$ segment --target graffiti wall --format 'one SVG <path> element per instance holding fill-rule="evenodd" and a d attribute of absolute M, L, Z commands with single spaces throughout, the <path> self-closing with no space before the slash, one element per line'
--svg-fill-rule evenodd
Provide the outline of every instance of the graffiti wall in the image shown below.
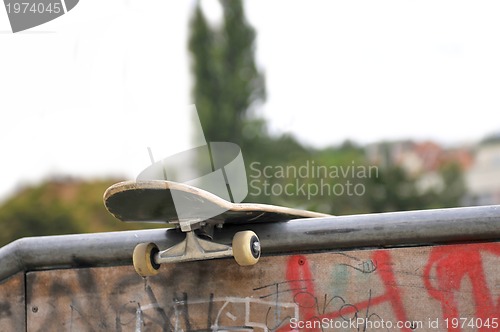
<path fill-rule="evenodd" d="M 0 331 L 18 331 L 24 329 L 22 318 L 26 317 L 27 331 L 289 331 L 293 330 L 314 331 L 500 331 L 500 243 L 480 243 L 476 244 L 405 248 L 385 250 L 365 250 L 265 257 L 254 267 L 240 267 L 231 259 L 164 265 L 159 275 L 144 279 L 138 276 L 132 266 L 27 272 L 25 285 L 23 276 L 10 279 L 0 286 Z"/>
<path fill-rule="evenodd" d="M 25 308 L 25 285 L 24 274 L 17 274 L 0 284 L 0 331 L 23 331 L 26 329 L 25 322 L 26 317 Z"/>

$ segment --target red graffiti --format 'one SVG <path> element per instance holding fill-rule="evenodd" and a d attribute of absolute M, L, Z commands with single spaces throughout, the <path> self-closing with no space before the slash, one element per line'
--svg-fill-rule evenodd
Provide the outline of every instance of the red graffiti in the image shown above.
<path fill-rule="evenodd" d="M 318 302 L 314 303 L 318 298 L 314 292 L 314 288 L 313 277 L 307 260 L 305 256 L 293 256 L 288 260 L 286 276 L 295 300 L 301 308 L 301 320 L 305 322 L 310 321 L 320 321 L 325 318 L 331 320 L 357 314 L 359 312 L 384 303 L 389 303 L 399 321 L 408 321 L 401 298 L 401 290 L 398 288 L 392 267 L 391 258 L 388 251 L 380 250 L 372 252 L 372 260 L 377 263 L 377 270 L 385 288 L 385 292 L 381 295 L 373 297 L 361 302 L 350 304 L 332 312 L 318 312 Z M 278 331 L 290 331 L 291 327 L 288 325 L 280 328 Z M 402 331 L 412 331 L 408 328 L 403 328 Z"/>
<path fill-rule="evenodd" d="M 456 293 L 460 292 L 464 279 L 470 283 L 475 322 L 493 322 L 482 326 L 476 326 L 478 332 L 491 331 L 499 331 L 498 323 L 500 316 L 500 298 L 496 298 L 492 293 L 488 284 L 485 269 L 485 255 L 500 256 L 500 243 L 482 243 L 477 244 L 438 246 L 432 248 L 422 276 L 423 283 L 430 296 L 429 305 L 435 298 L 439 303 L 442 310 L 441 328 L 459 332 L 463 330 L 461 325 L 451 324 L 461 318 Z M 337 319 L 356 318 L 363 314 L 369 314 L 376 305 L 389 304 L 397 320 L 401 322 L 408 322 L 407 315 L 402 299 L 404 295 L 403 290 L 397 283 L 389 250 L 379 250 L 372 253 L 371 260 L 375 262 L 376 270 L 369 271 L 377 274 L 383 285 L 382 294 L 372 297 L 371 290 L 366 300 L 333 308 L 330 304 L 341 297 L 336 296 L 320 298 L 315 293 L 314 277 L 312 273 L 306 256 L 293 256 L 288 259 L 286 275 L 287 282 L 295 303 L 300 306 L 300 321 L 307 322 L 321 321 L 325 318 L 331 320 Z M 288 331 L 292 329 L 290 324 L 282 327 L 277 331 Z M 402 328 L 401 331 L 411 331 L 411 328 Z"/>
<path fill-rule="evenodd" d="M 305 256 L 291 256 L 288 261 L 286 276 L 287 280 L 294 297 L 300 302 L 303 297 L 302 301 L 306 301 L 304 294 L 315 294 L 314 287 L 313 278 L 308 261 Z M 303 315 L 306 317 L 313 317 L 316 313 L 314 303 L 305 303 Z"/>
<path fill-rule="evenodd" d="M 484 270 L 482 254 L 492 254 L 500 257 L 500 246 L 498 243 L 459 245 L 434 247 L 431 252 L 428 262 L 424 270 L 424 283 L 430 295 L 441 303 L 443 318 L 449 321 L 460 318 L 458 303 L 455 297 L 455 293 L 459 291 L 463 280 L 467 277 L 472 287 L 472 294 L 475 310 L 475 316 L 483 322 L 485 322 L 494 318 L 498 320 L 500 316 L 500 299 L 495 300 L 492 295 L 487 284 L 486 277 Z M 481 326 L 478 331 L 497 331 L 500 329 L 486 326 Z M 461 326 L 456 326 L 448 325 L 448 331 L 462 331 Z"/>

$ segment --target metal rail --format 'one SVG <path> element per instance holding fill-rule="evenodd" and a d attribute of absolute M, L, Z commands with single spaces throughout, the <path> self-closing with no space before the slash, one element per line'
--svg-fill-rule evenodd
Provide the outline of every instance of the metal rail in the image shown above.
<path fill-rule="evenodd" d="M 480 241 L 500 241 L 500 206 L 484 206 L 459 208 L 330 217 L 310 219 L 300 219 L 287 222 L 234 225 L 228 225 L 214 231 L 214 240 L 224 244 L 230 244 L 234 233 L 241 230 L 253 230 L 260 237 L 263 254 L 287 253 L 306 251 L 331 250 L 376 247 L 388 247 L 458 243 Z M 149 230 L 23 238 L 0 249 L 0 282 L 17 273 L 46 269 L 103 266 L 113 266 L 131 264 L 132 249 L 140 242 L 155 242 L 162 249 L 172 246 L 182 240 L 185 235 L 176 229 L 157 229 Z"/>

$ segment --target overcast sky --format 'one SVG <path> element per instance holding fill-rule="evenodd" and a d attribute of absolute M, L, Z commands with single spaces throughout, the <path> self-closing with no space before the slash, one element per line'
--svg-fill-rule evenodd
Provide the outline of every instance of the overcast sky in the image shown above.
<path fill-rule="evenodd" d="M 276 0 L 246 2 L 249 21 L 257 30 L 257 55 L 259 67 L 266 73 L 268 100 L 260 111 L 275 133 L 292 133 L 308 144 L 320 147 L 351 139 L 363 144 L 388 139 L 433 139 L 445 144 L 472 142 L 500 129 L 498 111 L 500 107 L 500 3 L 496 1 L 335 1 Z M 38 181 L 42 178 L 58 174 L 101 177 L 111 175 L 133 178 L 149 164 L 148 145 L 158 159 L 190 147 L 187 105 L 197 102 L 190 98 L 189 58 L 186 47 L 188 21 L 194 1 L 126 0 L 81 0 L 74 9 L 60 18 L 25 32 L 11 33 L 5 9 L 0 6 L 0 147 L 2 152 L 0 180 L 0 200 L 20 185 Z M 203 0 L 203 6 L 214 25 L 220 16 L 218 1 Z"/>

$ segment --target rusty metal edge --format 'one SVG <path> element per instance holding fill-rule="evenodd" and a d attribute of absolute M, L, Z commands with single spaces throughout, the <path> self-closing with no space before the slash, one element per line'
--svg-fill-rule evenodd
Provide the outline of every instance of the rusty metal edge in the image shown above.
<path fill-rule="evenodd" d="M 223 229 L 215 229 L 214 240 L 224 244 L 230 244 L 234 233 L 243 230 L 253 230 L 260 237 L 264 254 L 274 254 L 309 251 L 357 249 L 379 247 L 392 247 L 500 240 L 500 206 L 484 206 L 372 214 L 343 216 L 293 220 L 288 222 L 235 225 L 226 225 Z M 179 242 L 185 237 L 178 229 L 155 229 L 148 230 L 22 238 L 0 248 L 0 282 L 20 272 L 61 268 L 74 268 L 104 266 L 117 266 L 131 264 L 132 249 L 140 242 L 156 242 L 160 248 L 167 248 Z"/>

